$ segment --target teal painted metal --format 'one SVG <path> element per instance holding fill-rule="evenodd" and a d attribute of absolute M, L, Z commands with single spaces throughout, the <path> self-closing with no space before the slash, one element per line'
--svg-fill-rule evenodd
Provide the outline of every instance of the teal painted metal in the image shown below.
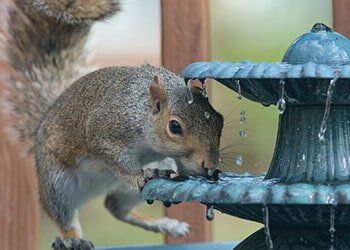
<path fill-rule="evenodd" d="M 271 228 L 270 232 L 275 249 L 328 249 L 332 247 L 339 249 L 350 249 L 350 104 L 350 41 L 346 38 L 322 24 L 315 24 L 311 31 L 303 35 L 293 42 L 284 55 L 282 63 L 255 63 L 246 61 L 235 63 L 207 62 L 197 62 L 186 67 L 182 74 L 185 79 L 196 79 L 213 78 L 236 92 L 240 89 L 243 96 L 253 101 L 266 105 L 276 104 L 281 97 L 281 85 L 284 81 L 284 97 L 287 109 L 280 116 L 278 135 L 273 159 L 267 174 L 262 176 L 240 175 L 229 173 L 220 175 L 219 181 L 215 182 L 201 178 L 189 178 L 185 180 L 153 180 L 148 183 L 143 191 L 143 198 L 173 202 L 194 201 L 206 204 L 226 213 L 242 218 L 262 222 L 268 221 Z M 264 231 L 259 231 L 240 244 L 234 249 L 266 249 L 265 235 Z M 318 137 L 327 101 L 332 103 L 328 118 L 325 123 L 327 127 L 322 141 Z M 333 234 L 333 222 L 339 229 Z M 331 88 L 331 80 L 335 81 L 335 85 Z M 333 92 L 331 98 L 327 93 Z M 265 218 L 267 210 L 269 218 Z M 310 228 L 301 231 L 300 228 Z"/>
<path fill-rule="evenodd" d="M 118 247 L 102 247 L 95 249 L 98 250 L 230 250 L 234 248 L 237 244 L 238 243 L 232 242 L 228 243 L 224 242 L 220 243 L 204 243 L 182 244 L 177 244 L 155 245 L 138 246 Z"/>
<path fill-rule="evenodd" d="M 297 229 L 279 228 L 272 228 L 271 233 L 273 241 L 274 249 L 293 250 L 331 250 L 339 249 L 346 250 L 350 249 L 350 237 L 348 229 L 337 229 L 334 235 L 334 239 L 333 248 L 330 248 L 330 234 L 328 228 L 321 228 L 317 229 L 313 228 L 301 228 Z M 266 237 L 263 229 L 260 229 L 236 247 L 235 246 L 234 250 L 264 250 L 268 249 L 266 246 L 265 241 Z"/>

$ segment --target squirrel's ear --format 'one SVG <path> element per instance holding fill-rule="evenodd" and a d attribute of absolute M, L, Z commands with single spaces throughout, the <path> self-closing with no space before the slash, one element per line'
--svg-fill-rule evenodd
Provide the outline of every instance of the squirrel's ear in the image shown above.
<path fill-rule="evenodd" d="M 155 76 L 152 83 L 149 88 L 152 104 L 153 114 L 156 114 L 160 112 L 163 106 L 164 107 L 167 103 L 167 97 L 165 91 L 164 86 L 159 76 Z"/>

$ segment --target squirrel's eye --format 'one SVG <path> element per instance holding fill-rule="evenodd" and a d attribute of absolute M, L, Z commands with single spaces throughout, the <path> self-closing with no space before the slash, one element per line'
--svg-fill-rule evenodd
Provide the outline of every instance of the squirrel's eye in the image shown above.
<path fill-rule="evenodd" d="M 171 120 L 169 123 L 169 128 L 170 132 L 176 135 L 183 135 L 183 130 L 181 126 L 178 121 L 175 120 Z"/>

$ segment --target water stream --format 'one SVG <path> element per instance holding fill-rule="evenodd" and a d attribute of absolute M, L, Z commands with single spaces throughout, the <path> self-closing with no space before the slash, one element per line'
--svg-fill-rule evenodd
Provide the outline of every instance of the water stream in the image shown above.
<path fill-rule="evenodd" d="M 203 97 L 208 98 L 207 86 L 206 82 L 207 80 L 206 78 L 204 79 L 200 79 L 200 81 L 202 84 L 202 93 Z"/>
<path fill-rule="evenodd" d="M 328 86 L 326 103 L 325 108 L 324 115 L 322 120 L 320 129 L 318 135 L 319 140 L 322 141 L 324 140 L 325 133 L 327 129 L 327 122 L 329 115 L 331 103 L 332 95 L 337 78 L 335 78 L 331 80 L 329 86 Z"/>
<path fill-rule="evenodd" d="M 285 83 L 284 79 L 281 79 L 279 83 L 279 99 L 276 105 L 277 105 L 278 110 L 279 114 L 283 114 L 285 111 L 286 107 L 285 94 Z"/>
<path fill-rule="evenodd" d="M 265 206 L 262 208 L 262 212 L 263 218 L 264 228 L 266 239 L 266 249 L 272 250 L 273 248 L 273 243 L 272 238 L 270 233 L 269 222 L 269 211 L 267 206 Z"/>
<path fill-rule="evenodd" d="M 332 250 L 335 250 L 334 245 L 334 235 L 336 231 L 335 228 L 335 212 L 334 207 L 331 207 L 330 210 L 330 226 L 329 230 L 330 236 L 330 248 L 328 249 Z"/>
<path fill-rule="evenodd" d="M 240 81 L 241 80 L 235 80 L 235 84 L 237 85 L 238 99 L 241 100 L 242 100 L 241 88 Z"/>
<path fill-rule="evenodd" d="M 192 84 L 192 79 L 189 79 L 186 84 L 186 85 L 188 89 L 188 91 L 186 91 L 186 100 L 188 104 L 192 104 L 193 102 L 193 95 L 191 90 Z"/>

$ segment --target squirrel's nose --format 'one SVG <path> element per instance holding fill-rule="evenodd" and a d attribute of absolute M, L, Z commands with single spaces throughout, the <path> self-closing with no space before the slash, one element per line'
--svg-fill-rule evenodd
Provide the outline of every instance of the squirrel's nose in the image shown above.
<path fill-rule="evenodd" d="M 209 172 L 209 171 L 214 169 L 214 164 L 212 164 L 208 161 L 203 160 L 201 164 L 202 168 L 207 172 Z"/>
<path fill-rule="evenodd" d="M 209 178 L 215 181 L 218 181 L 219 179 L 219 175 L 222 171 L 219 169 L 214 167 L 214 165 L 211 165 L 211 167 L 206 167 L 205 161 L 202 161 L 202 167 L 205 171 Z"/>

